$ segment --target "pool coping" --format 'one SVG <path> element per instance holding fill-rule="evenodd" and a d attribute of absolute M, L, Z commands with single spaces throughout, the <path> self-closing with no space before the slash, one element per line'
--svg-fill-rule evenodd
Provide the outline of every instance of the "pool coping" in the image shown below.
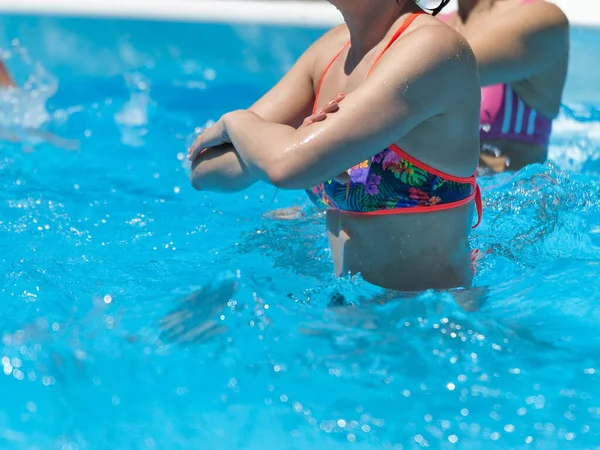
<path fill-rule="evenodd" d="M 0 0 L 0 13 L 9 14 L 44 15 L 58 16 L 139 19 L 169 21 L 217 23 L 243 23 L 313 27 L 329 27 L 339 24 L 342 19 L 338 11 L 328 3 L 316 1 L 304 1 L 234 0 L 159 0 L 152 1 L 143 0 Z M 573 25 L 600 27 L 600 2 L 596 0 L 552 0 L 561 7 Z"/>

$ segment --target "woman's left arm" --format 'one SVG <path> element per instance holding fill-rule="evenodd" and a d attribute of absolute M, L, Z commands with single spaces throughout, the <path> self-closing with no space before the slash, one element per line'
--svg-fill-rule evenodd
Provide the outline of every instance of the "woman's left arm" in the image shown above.
<path fill-rule="evenodd" d="M 321 122 L 298 129 L 266 121 L 257 115 L 247 111 L 237 111 L 225 115 L 212 130 L 207 130 L 205 139 L 211 140 L 211 134 L 219 139 L 224 137 L 232 143 L 243 162 L 259 178 L 283 189 L 305 189 L 332 178 L 373 155 L 373 149 L 381 149 L 396 141 L 428 118 L 445 113 L 449 105 L 459 100 L 464 93 L 460 86 L 476 82 L 476 63 L 470 48 L 460 36 L 452 30 L 439 26 L 423 26 L 402 38 L 402 45 L 391 47 L 364 84 L 346 96 L 338 112 Z M 423 42 L 436 42 L 436 45 L 423 45 Z"/>
<path fill-rule="evenodd" d="M 547 1 L 536 1 L 522 6 L 515 12 L 501 17 L 487 27 L 485 31 L 479 31 L 473 36 L 465 35 L 476 56 L 479 69 L 481 84 L 485 86 L 500 83 L 509 83 L 519 81 L 544 72 L 567 59 L 569 50 L 569 24 L 565 15 L 559 7 Z"/>

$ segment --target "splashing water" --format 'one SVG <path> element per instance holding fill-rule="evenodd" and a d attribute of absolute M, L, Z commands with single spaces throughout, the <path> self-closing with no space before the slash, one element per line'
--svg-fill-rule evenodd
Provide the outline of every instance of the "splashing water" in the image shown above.
<path fill-rule="evenodd" d="M 45 140 L 27 155 L 17 143 L 3 142 L 0 157 L 0 292 L 4 301 L 0 324 L 0 387 L 5 394 L 0 416 L 0 446 L 10 448 L 122 448 L 345 448 L 350 443 L 361 448 L 527 448 L 595 449 L 600 428 L 599 346 L 600 179 L 593 163 L 598 151 L 596 106 L 565 107 L 554 131 L 550 163 L 528 167 L 518 173 L 481 178 L 485 205 L 484 223 L 472 236 L 472 245 L 482 251 L 474 289 L 444 293 L 430 292 L 399 298 L 355 278 L 334 279 L 322 215 L 312 209 L 301 192 L 279 192 L 272 207 L 298 207 L 283 221 L 266 214 L 275 189 L 262 184 L 233 196 L 191 191 L 183 154 L 195 127 L 252 100 L 257 89 L 245 91 L 218 70 L 206 72 L 207 64 L 197 64 L 208 76 L 187 87 L 180 81 L 189 77 L 189 59 L 181 57 L 181 73 L 171 73 L 172 85 L 158 82 L 161 69 L 133 70 L 118 79 L 96 80 L 98 86 L 81 105 L 60 89 L 77 89 L 77 79 L 62 82 L 55 97 L 42 100 L 46 113 L 27 119 L 37 109 L 21 104 L 20 126 L 36 128 L 53 121 L 57 132 L 83 140 L 81 152 L 63 152 Z M 36 89 L 49 94 L 57 86 L 43 80 Z M 187 99 L 178 110 L 172 99 L 183 96 Z"/>
<path fill-rule="evenodd" d="M 29 56 L 26 48 L 21 45 L 16 38 L 13 42 L 12 51 L 2 52 L 2 60 L 10 61 L 15 58 L 29 74 L 22 88 L 8 88 L 0 89 L 0 126 L 4 129 L 23 128 L 21 129 L 38 128 L 44 124 L 50 119 L 50 115 L 46 109 L 46 104 L 49 98 L 55 94 L 58 86 L 57 80 L 52 75 L 48 73 L 40 62 L 33 61 Z"/>

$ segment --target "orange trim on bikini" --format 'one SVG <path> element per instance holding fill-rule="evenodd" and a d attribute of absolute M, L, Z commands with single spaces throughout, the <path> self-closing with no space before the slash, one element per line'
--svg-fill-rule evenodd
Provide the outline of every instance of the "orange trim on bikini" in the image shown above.
<path fill-rule="evenodd" d="M 400 27 L 394 34 L 388 43 L 375 59 L 367 74 L 367 78 L 371 74 L 372 70 L 379 61 L 384 54 L 395 42 L 407 29 L 413 22 L 417 17 L 426 13 L 422 12 L 418 12 L 410 15 L 403 23 Z"/>
<path fill-rule="evenodd" d="M 344 214 L 355 215 L 377 216 L 382 215 L 407 214 L 422 213 L 435 212 L 457 208 L 465 205 L 474 200 L 476 205 L 477 216 L 477 220 L 476 224 L 472 226 L 473 229 L 478 227 L 482 219 L 482 204 L 481 193 L 479 185 L 475 183 L 468 183 L 474 185 L 475 191 L 468 197 L 459 201 L 445 204 L 429 206 L 415 206 L 407 208 L 389 209 L 368 212 L 342 211 Z M 338 209 L 329 209 L 333 211 Z"/>
<path fill-rule="evenodd" d="M 412 210 L 422 208 L 429 210 L 433 209 L 440 210 L 449 209 L 453 207 L 458 207 L 467 203 L 474 198 L 475 200 L 478 218 L 476 225 L 472 227 L 475 228 L 480 224 L 482 217 L 482 204 L 481 193 L 478 183 L 477 185 L 475 174 L 469 177 L 459 177 L 438 170 L 422 162 L 403 151 L 400 147 L 395 144 L 391 144 L 388 148 L 401 157 L 419 168 L 439 177 L 450 181 L 472 185 L 475 189 L 474 193 L 470 196 L 463 200 L 451 203 L 426 207 L 418 207 L 406 208 Z M 394 211 L 403 211 L 400 209 L 398 210 L 391 210 Z M 372 213 L 363 213 L 367 215 Z"/>
<path fill-rule="evenodd" d="M 394 34 L 382 51 L 378 55 L 371 66 L 367 74 L 367 78 L 369 76 L 375 66 L 384 54 L 400 36 L 413 22 L 417 17 L 426 13 L 422 12 L 412 13 Z M 315 113 L 322 85 L 326 75 L 333 64 L 344 50 L 352 43 L 349 39 L 336 54 L 326 67 L 322 74 L 316 90 L 315 99 L 313 106 L 312 113 Z"/>
<path fill-rule="evenodd" d="M 323 72 L 316 90 L 315 99 L 313 106 L 312 113 L 314 114 L 316 112 L 317 104 L 322 86 L 325 76 L 328 72 L 330 68 L 344 50 L 344 49 L 350 45 L 350 41 L 348 41 L 338 52 L 329 63 L 326 67 Z"/>
<path fill-rule="evenodd" d="M 398 145 L 392 144 L 388 148 L 401 157 L 419 168 L 447 180 L 459 183 L 469 184 L 474 187 L 474 192 L 466 198 L 459 201 L 445 204 L 429 206 L 415 206 L 407 208 L 402 208 L 367 212 L 345 211 L 341 212 L 352 215 L 364 215 L 371 216 L 397 214 L 408 214 L 441 211 L 455 208 L 463 206 L 474 200 L 477 212 L 478 219 L 476 223 L 472 228 L 476 228 L 480 224 L 482 217 L 482 201 L 480 188 L 476 181 L 475 174 L 470 177 L 460 177 L 445 173 L 434 168 L 422 162 L 403 151 Z M 422 12 L 418 12 L 410 15 L 395 33 L 384 48 L 378 55 L 367 73 L 367 77 L 371 74 L 372 70 L 384 54 L 406 30 L 418 16 L 426 13 Z M 318 100 L 324 79 L 330 68 L 344 50 L 352 43 L 349 40 L 337 53 L 329 63 L 323 72 L 316 91 L 313 107 L 313 114 L 316 112 Z"/>

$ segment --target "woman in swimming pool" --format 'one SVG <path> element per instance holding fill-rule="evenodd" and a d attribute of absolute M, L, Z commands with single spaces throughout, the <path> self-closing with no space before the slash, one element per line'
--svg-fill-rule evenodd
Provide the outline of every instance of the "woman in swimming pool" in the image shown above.
<path fill-rule="evenodd" d="M 481 164 L 495 171 L 517 170 L 528 164 L 544 162 L 547 157 L 552 121 L 558 114 L 567 71 L 569 51 L 569 27 L 567 18 L 557 6 L 543 0 L 458 0 L 458 12 L 440 15 L 441 19 L 465 36 L 474 51 L 478 63 L 482 87 L 482 100 L 480 120 L 480 136 L 482 147 Z"/>
<path fill-rule="evenodd" d="M 188 158 L 193 161 L 191 182 L 197 189 L 232 192 L 245 188 L 260 179 L 283 189 L 306 189 L 313 201 L 327 209 L 326 224 L 337 275 L 360 272 L 366 281 L 389 289 L 412 291 L 470 286 L 472 278 L 468 237 L 476 204 L 479 219 L 480 210 L 479 191 L 474 177 L 479 157 L 479 122 L 480 88 L 475 58 L 465 38 L 422 11 L 413 0 L 330 0 L 343 14 L 345 24 L 332 29 L 310 47 L 276 86 L 248 110 L 235 111 L 224 115 L 216 124 L 203 132 L 190 149 Z M 332 106 L 338 111 L 328 116 L 323 110 Z M 444 0 L 434 12 L 438 12 L 449 0 Z M 316 112 L 302 127 L 303 119 Z"/>

